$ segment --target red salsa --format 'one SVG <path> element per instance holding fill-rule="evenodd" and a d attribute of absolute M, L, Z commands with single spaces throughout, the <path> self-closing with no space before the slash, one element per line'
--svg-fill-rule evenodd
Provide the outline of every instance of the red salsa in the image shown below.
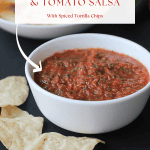
<path fill-rule="evenodd" d="M 99 101 L 115 99 L 129 95 L 141 89 L 148 84 L 149 80 L 149 75 L 148 71 L 144 65 L 135 59 L 127 55 L 118 53 L 113 51 L 106 50 L 101 48 L 90 48 L 86 49 L 80 49 L 66 50 L 61 53 L 58 52 L 49 57 L 45 59 L 42 63 L 43 71 L 34 74 L 34 79 L 37 84 L 44 89 L 56 95 L 68 98 L 80 100 L 93 101 Z"/>

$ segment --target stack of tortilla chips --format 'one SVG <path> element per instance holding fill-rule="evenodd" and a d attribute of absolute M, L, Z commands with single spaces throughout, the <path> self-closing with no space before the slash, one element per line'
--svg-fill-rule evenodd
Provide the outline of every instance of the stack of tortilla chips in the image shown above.
<path fill-rule="evenodd" d="M 0 0 L 0 17 L 3 19 L 13 22 L 15 22 L 15 0 Z"/>
<path fill-rule="evenodd" d="M 22 104 L 26 101 L 28 95 L 29 89 L 25 77 L 20 77 L 13 76 L 5 78 L 4 80 L 0 80 L 0 105 L 1 109 L 0 122 L 0 140 L 4 145 L 7 149 L 12 150 L 93 150 L 96 144 L 100 142 L 105 143 L 99 139 L 84 137 L 79 138 L 75 137 L 67 137 L 62 135 L 58 133 L 50 132 L 52 133 L 46 133 L 42 134 L 43 123 L 44 119 L 41 117 L 35 117 L 31 115 L 27 112 L 20 109 L 16 107 Z"/>

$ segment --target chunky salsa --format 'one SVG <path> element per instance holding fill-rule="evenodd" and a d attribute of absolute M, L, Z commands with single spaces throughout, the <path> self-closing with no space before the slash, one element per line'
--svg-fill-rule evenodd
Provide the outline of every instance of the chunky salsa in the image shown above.
<path fill-rule="evenodd" d="M 42 63 L 43 71 L 34 74 L 34 79 L 37 84 L 44 89 L 56 95 L 68 98 L 80 100 L 93 101 L 99 101 L 115 99 L 129 95 L 141 89 L 148 84 L 149 80 L 149 75 L 148 71 L 144 65 L 135 59 L 127 55 L 118 53 L 113 51 L 106 50 L 101 48 L 90 48 L 86 49 L 80 49 L 66 50 L 61 53 L 58 52 L 49 57 L 45 59 Z"/>

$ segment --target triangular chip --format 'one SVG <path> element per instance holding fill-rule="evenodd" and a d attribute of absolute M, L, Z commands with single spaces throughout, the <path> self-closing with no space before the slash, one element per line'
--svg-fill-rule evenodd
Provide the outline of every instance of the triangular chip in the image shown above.
<path fill-rule="evenodd" d="M 43 118 L 41 117 L 35 117 L 31 115 L 30 115 L 26 112 L 21 110 L 18 108 L 14 106 L 9 106 L 2 108 L 2 110 L 0 120 L 0 139 L 6 148 L 10 150 L 23 150 L 28 146 L 32 144 L 34 140 L 38 138 L 41 135 L 43 126 Z"/>
<path fill-rule="evenodd" d="M 25 77 L 17 76 L 10 76 L 12 77 L 8 77 L 4 79 L 0 80 L 0 107 L 4 107 L 9 105 L 13 106 L 15 106 L 13 105 L 18 106 L 24 103 L 25 102 L 28 95 L 29 89 L 27 85 L 27 82 Z"/>
<path fill-rule="evenodd" d="M 1 118 L 11 118 L 12 119 L 23 118 L 30 115 L 27 113 L 29 112 L 23 111 L 17 107 L 11 106 L 6 106 L 8 107 L 3 107 L 1 113 Z M 32 116 L 31 114 L 30 116 Z"/>
<path fill-rule="evenodd" d="M 15 0 L 0 0 L 0 18 L 13 22 L 15 22 Z"/>
<path fill-rule="evenodd" d="M 42 134 L 39 138 L 34 141 L 33 144 L 26 148 L 25 150 L 93 150 L 96 144 L 98 144 L 100 142 L 104 143 L 104 142 L 98 139 L 91 138 L 85 137 L 78 137 L 80 138 L 74 137 L 67 137 L 60 134 L 58 133 L 52 132 L 50 133 L 46 133 Z"/>
<path fill-rule="evenodd" d="M 10 10 L 6 10 L 0 13 L 0 18 L 13 22 L 15 22 L 15 14 L 11 11 Z"/>
<path fill-rule="evenodd" d="M 15 3 L 15 0 L 0 0 L 0 3 Z"/>
<path fill-rule="evenodd" d="M 8 1 L 10 3 L 15 3 L 15 0 L 5 0 Z"/>

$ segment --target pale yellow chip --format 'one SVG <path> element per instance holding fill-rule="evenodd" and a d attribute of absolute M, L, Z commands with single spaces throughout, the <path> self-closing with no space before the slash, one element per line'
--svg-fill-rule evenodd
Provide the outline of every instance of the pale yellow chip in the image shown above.
<path fill-rule="evenodd" d="M 15 0 L 0 0 L 0 3 L 15 3 Z"/>
<path fill-rule="evenodd" d="M 46 133 L 42 134 L 39 138 L 34 141 L 33 144 L 26 148 L 25 150 L 93 150 L 96 144 L 98 144 L 100 142 L 104 143 L 104 142 L 98 139 L 85 137 L 78 138 L 76 137 L 67 137 L 60 134 L 58 133 L 52 132 L 50 133 Z"/>
<path fill-rule="evenodd" d="M 15 0 L 0 0 L 0 18 L 13 22 L 15 22 L 15 14 L 14 10 L 15 12 L 14 7 L 13 8 L 11 7 L 15 5 Z"/>
<path fill-rule="evenodd" d="M 0 17 L 3 19 L 13 22 L 15 22 L 15 15 L 12 11 L 6 10 L 8 11 L 4 11 L 0 13 Z"/>
<path fill-rule="evenodd" d="M 41 135 L 43 126 L 43 118 L 41 117 L 35 117 L 31 115 L 30 115 L 26 112 L 21 110 L 18 108 L 14 106 L 9 106 L 2 108 L 2 110 L 0 120 L 0 140 L 4 145 L 7 149 L 12 150 L 23 150 L 27 147 L 32 144 L 35 139 L 36 139 Z"/>
<path fill-rule="evenodd" d="M 12 77 L 8 77 L 4 79 L 0 80 L 0 107 L 4 107 L 9 105 L 14 106 L 18 106 L 24 103 L 25 102 L 29 92 L 29 88 L 28 88 L 26 79 L 25 77 L 17 76 L 19 77 L 15 76 L 10 76 Z"/>
<path fill-rule="evenodd" d="M 15 0 L 5 0 L 8 1 L 10 3 L 15 3 Z"/>

